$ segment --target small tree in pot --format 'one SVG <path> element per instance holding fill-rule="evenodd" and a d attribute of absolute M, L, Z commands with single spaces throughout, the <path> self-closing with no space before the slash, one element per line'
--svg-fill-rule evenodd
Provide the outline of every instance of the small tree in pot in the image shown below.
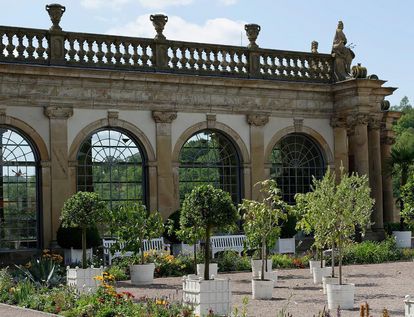
<path fill-rule="evenodd" d="M 80 228 L 82 232 L 82 267 L 86 269 L 87 229 L 106 219 L 107 211 L 105 202 L 101 201 L 97 193 L 89 192 L 77 192 L 64 203 L 61 215 L 62 227 L 69 227 Z"/>
<path fill-rule="evenodd" d="M 217 189 L 210 185 L 201 185 L 193 189 L 191 193 L 186 196 L 182 206 L 180 222 L 183 230 L 189 234 L 194 242 L 200 237 L 204 239 L 205 243 L 205 253 L 204 260 L 205 264 L 204 279 L 209 281 L 210 245 L 210 238 L 214 229 L 221 230 L 227 230 L 235 225 L 239 218 L 237 211 L 231 199 L 230 194 L 220 189 Z"/>
<path fill-rule="evenodd" d="M 281 198 L 280 194 L 280 190 L 274 180 L 266 180 L 256 184 L 261 186 L 260 190 L 263 196 L 263 201 L 259 202 L 245 199 L 239 207 L 240 211 L 244 212 L 244 223 L 243 225 L 249 247 L 261 247 L 261 257 L 262 261 L 261 270 L 261 280 L 265 281 L 265 268 L 267 257 L 267 245 L 274 245 L 280 234 L 280 228 L 279 224 L 281 220 L 286 220 L 289 207 Z M 267 294 L 254 296 L 256 298 L 269 298 Z M 271 291 L 272 285 L 270 289 L 270 299 L 271 297 Z"/>
<path fill-rule="evenodd" d="M 370 223 L 370 218 L 374 201 L 370 196 L 370 189 L 368 185 L 368 179 L 366 175 L 360 176 L 355 173 L 348 175 L 342 167 L 340 180 L 337 185 L 335 174 L 328 170 L 322 180 L 314 180 L 313 192 L 306 194 L 306 202 L 313 208 L 320 208 L 316 216 L 318 221 L 315 227 L 315 232 L 320 232 L 321 235 L 326 235 L 327 239 L 337 247 L 339 264 L 339 285 L 327 284 L 328 302 L 329 309 L 336 309 L 338 305 L 345 310 L 353 307 L 354 299 L 354 284 L 343 284 L 342 269 L 342 263 L 343 249 L 347 242 L 351 242 L 351 239 L 355 234 L 357 226 L 364 232 Z"/>
<path fill-rule="evenodd" d="M 137 203 L 126 203 L 110 213 L 111 225 L 112 232 L 117 236 L 117 242 L 113 247 L 113 249 L 125 251 L 132 251 L 137 257 L 141 266 L 145 266 L 144 245 L 144 241 L 160 237 L 164 231 L 163 219 L 158 211 L 149 212 L 144 205 Z M 152 262 L 149 267 L 141 267 L 145 272 L 139 273 L 140 268 L 131 265 L 131 278 L 132 284 L 147 284 L 151 283 L 153 279 L 155 266 Z M 136 270 L 137 274 L 135 275 Z"/>

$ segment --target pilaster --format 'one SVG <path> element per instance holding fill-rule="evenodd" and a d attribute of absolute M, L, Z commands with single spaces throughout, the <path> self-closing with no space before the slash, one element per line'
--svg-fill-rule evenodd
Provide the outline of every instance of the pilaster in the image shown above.
<path fill-rule="evenodd" d="M 257 183 L 265 179 L 265 167 L 264 165 L 265 161 L 264 154 L 265 150 L 264 141 L 264 126 L 268 123 L 269 119 L 268 115 L 263 114 L 259 115 L 255 114 L 250 114 L 245 117 L 250 127 L 250 144 L 251 166 L 251 171 L 250 176 L 252 189 L 251 196 L 253 200 L 258 200 L 260 197 L 260 187 L 254 185 Z"/>
<path fill-rule="evenodd" d="M 64 202 L 71 195 L 69 180 L 68 148 L 67 129 L 67 121 L 73 114 L 73 108 L 67 107 L 48 106 L 44 108 L 44 112 L 45 116 L 49 117 L 50 141 L 50 153 L 51 198 L 51 215 L 50 224 L 52 241 L 56 240 L 56 233 L 60 223 L 59 219 Z"/>
<path fill-rule="evenodd" d="M 154 111 L 151 113 L 156 124 L 156 142 L 157 164 L 157 171 L 156 175 L 157 179 L 157 186 L 158 196 L 157 203 L 158 209 L 162 216 L 166 218 L 175 211 L 173 172 L 172 163 L 172 151 L 171 128 L 172 121 L 176 119 L 177 115 L 176 112 L 168 111 Z M 150 168 L 149 178 L 154 177 L 153 173 Z M 152 182 L 151 178 L 149 182 Z"/>
<path fill-rule="evenodd" d="M 331 119 L 331 126 L 333 127 L 334 139 L 334 154 L 335 170 L 337 181 L 340 177 L 340 169 L 342 165 L 344 169 L 344 172 L 348 172 L 349 168 L 349 153 L 348 146 L 347 123 L 345 117 L 336 116 Z"/>
<path fill-rule="evenodd" d="M 350 143 L 353 149 L 354 163 L 354 167 L 355 171 L 360 175 L 367 175 L 369 178 L 369 160 L 368 137 L 368 125 L 369 117 L 367 114 L 359 113 L 361 114 L 349 115 L 347 119 L 347 123 L 350 129 Z"/>

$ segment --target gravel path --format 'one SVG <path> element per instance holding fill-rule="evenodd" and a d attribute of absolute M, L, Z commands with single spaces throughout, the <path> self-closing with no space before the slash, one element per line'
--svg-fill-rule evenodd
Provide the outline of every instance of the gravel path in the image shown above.
<path fill-rule="evenodd" d="M 345 282 L 356 283 L 355 309 L 351 311 L 343 311 L 340 317 L 357 317 L 360 304 L 367 301 L 371 308 L 371 316 L 380 317 L 384 306 L 388 309 L 391 317 L 404 316 L 404 297 L 408 294 L 414 295 L 414 262 L 400 262 L 370 265 L 353 265 L 344 267 Z M 314 285 L 308 269 L 295 269 L 293 270 L 279 270 L 278 286 L 273 290 L 273 298 L 269 300 L 251 300 L 251 273 L 219 274 L 221 276 L 230 278 L 233 282 L 233 306 L 241 307 L 243 298 L 248 297 L 248 316 L 276 316 L 278 311 L 285 307 L 295 317 L 311 317 L 316 314 L 326 305 L 326 295 L 323 294 L 320 286 Z M 146 296 L 151 297 L 169 297 L 179 300 L 181 296 L 181 278 L 160 278 L 155 280 L 154 284 L 148 287 L 136 287 L 127 282 L 118 282 L 118 291 L 129 291 L 138 297 Z M 48 315 L 0 304 L 0 317 L 43 317 Z"/>
<path fill-rule="evenodd" d="M 398 316 L 404 316 L 404 297 L 408 294 L 414 294 L 414 262 L 399 262 L 394 263 L 363 265 L 353 265 L 344 267 L 345 282 L 356 283 L 355 306 L 354 311 L 343 311 L 340 316 L 344 317 L 351 316 L 355 317 L 359 316 L 359 305 L 366 301 L 370 304 L 372 317 L 382 316 L 381 312 L 386 306 L 391 317 Z M 248 312 L 249 316 L 276 316 L 278 311 L 285 307 L 295 317 L 312 317 L 327 304 L 326 298 L 319 285 L 314 285 L 308 269 L 295 269 L 291 270 L 279 270 L 278 286 L 273 290 L 273 298 L 269 300 L 252 300 L 251 295 L 251 273 L 219 274 L 232 280 L 233 296 L 233 306 L 241 307 L 243 297 L 249 297 Z M 155 280 L 154 284 L 148 287 L 132 287 L 129 282 L 119 282 L 118 291 L 127 290 L 138 296 L 181 298 L 181 278 L 160 278 Z"/>

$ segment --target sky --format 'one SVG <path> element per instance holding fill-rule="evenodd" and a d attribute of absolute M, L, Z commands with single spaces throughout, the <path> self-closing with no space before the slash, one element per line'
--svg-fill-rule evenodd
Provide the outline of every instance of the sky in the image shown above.
<path fill-rule="evenodd" d="M 319 53 L 330 53 L 333 39 L 338 21 L 342 19 L 348 44 L 353 43 L 356 56 L 352 64 L 360 63 L 367 68 L 369 74 L 376 74 L 381 80 L 387 80 L 386 86 L 399 88 L 387 99 L 395 106 L 406 95 L 414 105 L 414 27 L 412 21 L 414 17 L 414 0 L 354 0 L 338 1 L 316 0 L 155 0 L 53 0 L 49 1 L 37 0 L 0 0 L 0 25 L 47 29 L 52 26 L 44 5 L 57 1 L 67 7 L 60 24 L 65 31 L 89 33 L 113 34 L 152 38 L 156 34 L 149 18 L 149 14 L 164 13 L 169 17 L 164 33 L 168 39 L 188 41 L 246 46 L 248 42 L 244 29 L 245 23 L 257 23 L 262 27 L 257 42 L 260 47 L 274 49 L 302 51 L 310 51 L 311 42 L 315 40 L 319 42 Z"/>

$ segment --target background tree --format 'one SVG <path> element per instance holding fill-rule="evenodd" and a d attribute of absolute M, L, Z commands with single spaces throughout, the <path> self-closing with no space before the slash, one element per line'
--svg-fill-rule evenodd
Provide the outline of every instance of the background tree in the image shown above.
<path fill-rule="evenodd" d="M 194 239 L 201 237 L 205 240 L 205 262 L 204 279 L 209 281 L 210 243 L 210 238 L 214 229 L 221 230 L 230 230 L 236 226 L 239 216 L 231 198 L 230 194 L 220 189 L 217 189 L 210 185 L 202 185 L 194 188 L 186 197 L 182 205 L 180 221 L 182 228 L 193 235 Z"/>

